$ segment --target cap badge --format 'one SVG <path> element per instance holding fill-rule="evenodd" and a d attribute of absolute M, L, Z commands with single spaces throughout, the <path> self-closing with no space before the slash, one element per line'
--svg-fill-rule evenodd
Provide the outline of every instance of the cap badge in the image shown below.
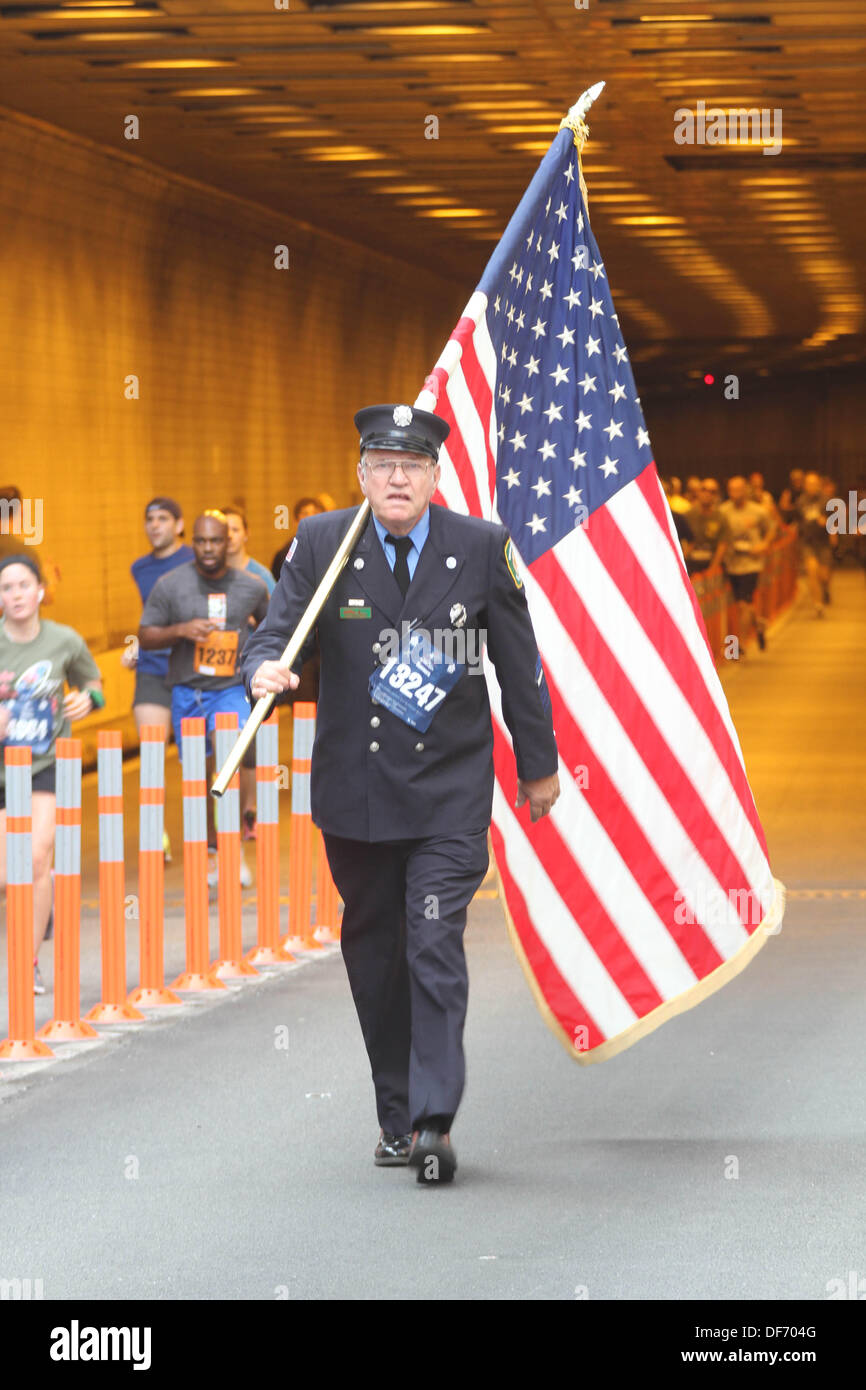
<path fill-rule="evenodd" d="M 412 423 L 413 417 L 413 413 L 411 408 L 405 405 L 399 405 L 394 408 L 393 415 L 394 422 L 398 427 L 403 428 L 407 427 Z"/>

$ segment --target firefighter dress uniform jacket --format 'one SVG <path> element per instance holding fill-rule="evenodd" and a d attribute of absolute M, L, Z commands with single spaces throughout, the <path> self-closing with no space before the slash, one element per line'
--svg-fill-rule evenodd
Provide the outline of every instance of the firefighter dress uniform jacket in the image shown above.
<path fill-rule="evenodd" d="M 318 641 L 321 669 L 311 781 L 312 819 L 325 833 L 359 841 L 403 840 L 485 829 L 490 823 L 493 789 L 493 737 L 486 679 L 468 661 L 444 697 L 427 697 L 434 707 L 428 728 L 421 731 L 371 696 L 371 676 L 381 680 L 386 658 L 412 633 L 422 631 L 436 644 L 445 632 L 453 634 L 445 655 L 478 653 L 484 640 L 502 692 L 503 715 L 513 741 L 518 774 L 525 781 L 553 775 L 558 766 L 548 693 L 523 590 L 504 527 L 430 504 L 430 529 L 404 599 L 370 517 L 293 668 L 298 672 Z M 357 511 L 351 508 L 303 519 L 264 619 L 245 644 L 240 671 L 246 690 L 263 660 L 278 660 Z"/>

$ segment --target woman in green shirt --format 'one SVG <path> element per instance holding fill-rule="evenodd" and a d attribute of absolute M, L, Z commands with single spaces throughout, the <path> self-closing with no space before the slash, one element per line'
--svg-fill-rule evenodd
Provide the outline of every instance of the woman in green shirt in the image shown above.
<path fill-rule="evenodd" d="M 34 897 L 34 992 L 44 993 L 37 956 L 45 933 L 52 902 L 51 868 L 54 848 L 56 739 L 68 736 L 70 721 L 81 719 L 103 703 L 99 670 L 80 634 L 70 627 L 39 618 L 44 586 L 38 564 L 31 555 L 19 554 L 0 559 L 0 604 L 4 610 L 0 628 L 0 889 L 6 886 L 6 821 L 4 748 L 10 746 L 30 746 L 32 753 L 32 850 Z M 64 694 L 65 685 L 77 687 Z"/>

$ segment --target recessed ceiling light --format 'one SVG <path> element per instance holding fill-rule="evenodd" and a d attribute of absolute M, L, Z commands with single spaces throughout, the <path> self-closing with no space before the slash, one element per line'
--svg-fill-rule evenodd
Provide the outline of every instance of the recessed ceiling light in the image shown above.
<path fill-rule="evenodd" d="M 460 101 L 453 104 L 449 109 L 459 111 L 488 111 L 500 114 L 505 111 L 516 110 L 522 111 L 541 110 L 546 112 L 549 108 L 549 104 L 537 100 L 519 99 L 509 99 L 504 101 L 498 100 L 482 100 Z"/>
<path fill-rule="evenodd" d="M 190 98 L 196 97 L 213 98 L 252 95 L 256 95 L 256 89 L 248 87 L 200 87 L 196 88 L 171 89 L 165 90 L 162 94 L 175 97 Z"/>
<path fill-rule="evenodd" d="M 618 225 L 653 227 L 660 227 L 682 225 L 684 219 L 675 216 L 659 215 L 641 215 L 637 216 L 628 216 L 617 219 Z"/>
<path fill-rule="evenodd" d="M 204 69 L 236 66 L 236 59 L 154 59 L 135 61 L 121 64 L 121 66 L 138 69 L 162 70 L 181 69 Z"/>
<path fill-rule="evenodd" d="M 384 57 L 388 59 L 396 59 L 400 64 L 407 63 L 416 63 L 432 65 L 440 65 L 445 59 L 449 66 L 456 63 L 488 63 L 503 60 L 507 57 L 517 56 L 510 53 L 492 52 L 464 53 L 450 53 L 444 54 L 440 52 L 431 54 L 389 54 Z M 378 55 L 372 55 L 375 59 Z"/>
<path fill-rule="evenodd" d="M 551 140 L 556 131 L 556 124 L 552 121 L 544 124 L 521 124 L 502 126 L 490 126 L 487 133 L 495 135 L 518 135 L 522 134 L 531 135 L 549 133 Z"/>
<path fill-rule="evenodd" d="M 447 196 L 434 193 L 428 196 L 417 196 L 397 198 L 398 205 L 410 207 L 440 207 L 447 204 L 455 204 L 456 200 Z"/>
<path fill-rule="evenodd" d="M 642 15 L 638 17 L 640 23 L 649 24 L 653 23 L 675 25 L 692 23 L 715 22 L 715 15 L 701 14 L 672 15 L 664 16 Z"/>
<path fill-rule="evenodd" d="M 382 185 L 377 191 L 389 194 L 431 194 L 437 192 L 434 186 L 426 185 L 399 184 L 395 185 Z"/>
<path fill-rule="evenodd" d="M 748 187 L 793 186 L 804 187 L 807 181 L 801 176 L 790 176 L 780 177 L 768 176 L 757 178 L 745 178 L 741 180 L 742 185 Z"/>
<path fill-rule="evenodd" d="M 260 133 L 266 138 L 295 139 L 301 140 L 305 139 L 326 137 L 333 134 L 333 130 L 327 127 L 311 127 L 304 128 L 290 128 L 283 130 L 276 130 L 268 129 Z"/>
<path fill-rule="evenodd" d="M 133 9 L 132 5 L 125 7 L 117 4 L 117 0 L 113 0 L 113 3 L 97 7 L 86 6 L 79 3 L 65 8 L 39 10 L 35 16 L 41 20 L 56 19 L 69 20 L 73 19 L 88 20 L 104 20 L 109 18 L 136 19 L 153 18 L 158 16 L 164 20 L 167 16 L 155 6 L 150 9 Z M 133 37 L 130 32 L 127 37 Z"/>
<path fill-rule="evenodd" d="M 394 10 L 393 0 L 310 0 L 308 7 L 311 12 L 319 14 L 324 13 L 333 13 L 346 8 L 354 10 Z M 400 0 L 400 10 L 452 8 L 445 0 Z"/>
<path fill-rule="evenodd" d="M 334 27 L 336 33 L 366 34 L 381 37 L 451 37 L 489 33 L 489 26 L 485 24 L 459 23 L 436 25 L 419 24 L 399 25 L 338 25 Z"/>
<path fill-rule="evenodd" d="M 496 213 L 475 208 L 458 208 L 447 209 L 429 209 L 421 211 L 418 215 L 438 219 L 447 218 L 468 219 L 491 217 L 497 217 Z"/>
<path fill-rule="evenodd" d="M 316 147 L 303 152 L 306 157 L 317 162 L 364 162 L 385 159 L 384 155 L 376 151 L 363 146 L 337 145 Z"/>
<path fill-rule="evenodd" d="M 239 108 L 230 107 L 217 114 L 220 120 L 230 119 L 239 125 L 249 125 L 249 127 L 297 124 L 322 118 L 313 112 L 303 113 L 287 112 L 283 114 L 235 115 Z"/>
<path fill-rule="evenodd" d="M 512 91 L 522 91 L 533 92 L 538 90 L 537 84 L 514 82 L 475 82 L 473 83 L 461 83 L 458 95 L 473 91 L 499 92 Z M 455 95 L 450 86 L 444 83 L 426 82 L 413 82 L 409 84 L 410 90 L 436 90 L 445 95 Z"/>
<path fill-rule="evenodd" d="M 162 31 L 152 30 L 148 32 L 113 31 L 78 33 L 67 37 L 77 42 L 113 42 L 122 43 L 138 41 L 152 41 L 170 39 L 176 36 L 172 31 Z"/>

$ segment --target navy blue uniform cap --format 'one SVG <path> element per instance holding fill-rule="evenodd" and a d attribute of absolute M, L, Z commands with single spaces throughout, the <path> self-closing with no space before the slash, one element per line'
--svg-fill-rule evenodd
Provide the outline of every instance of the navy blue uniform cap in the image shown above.
<path fill-rule="evenodd" d="M 354 417 L 354 422 L 361 435 L 361 449 L 391 448 L 427 454 L 437 461 L 439 449 L 450 431 L 450 426 L 435 414 L 406 405 L 388 404 L 362 408 Z"/>

